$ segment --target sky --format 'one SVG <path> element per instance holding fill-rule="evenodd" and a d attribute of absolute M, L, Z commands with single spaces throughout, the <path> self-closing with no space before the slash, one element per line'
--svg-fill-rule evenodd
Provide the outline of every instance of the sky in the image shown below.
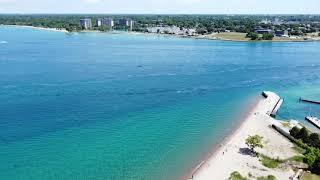
<path fill-rule="evenodd" d="M 0 14 L 7 13 L 44 13 L 48 14 L 53 13 L 71 13 L 109 14 L 320 14 L 320 0 L 0 0 Z"/>

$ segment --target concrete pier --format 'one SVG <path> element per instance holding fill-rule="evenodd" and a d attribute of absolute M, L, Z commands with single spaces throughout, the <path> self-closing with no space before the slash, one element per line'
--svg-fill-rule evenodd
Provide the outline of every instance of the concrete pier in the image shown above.
<path fill-rule="evenodd" d="M 320 120 L 316 117 L 308 116 L 304 118 L 307 120 L 315 126 L 320 129 Z"/>
<path fill-rule="evenodd" d="M 320 101 L 310 100 L 305 99 L 301 98 L 300 97 L 300 101 L 310 103 L 316 104 L 320 104 Z"/>
<path fill-rule="evenodd" d="M 273 117 L 275 117 L 278 111 L 283 103 L 284 100 L 283 99 L 279 99 L 279 102 L 278 100 L 277 104 L 272 111 L 270 115 Z"/>

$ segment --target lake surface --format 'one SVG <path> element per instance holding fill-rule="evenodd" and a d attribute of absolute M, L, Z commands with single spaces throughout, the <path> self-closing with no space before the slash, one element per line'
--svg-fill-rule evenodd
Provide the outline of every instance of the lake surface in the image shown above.
<path fill-rule="evenodd" d="M 183 176 L 205 156 L 217 143 L 238 124 L 255 97 L 263 90 L 275 91 L 286 99 L 278 117 L 282 119 L 296 119 L 306 123 L 303 119 L 310 112 L 315 115 L 320 115 L 320 107 L 297 102 L 300 97 L 320 99 L 320 42 L 290 43 L 265 43 L 233 42 L 187 39 L 161 36 L 121 33 L 82 33 L 70 35 L 64 33 L 26 28 L 0 26 L 0 179 L 33 179 L 67 179 L 113 179 L 117 180 L 130 179 L 177 179 Z"/>

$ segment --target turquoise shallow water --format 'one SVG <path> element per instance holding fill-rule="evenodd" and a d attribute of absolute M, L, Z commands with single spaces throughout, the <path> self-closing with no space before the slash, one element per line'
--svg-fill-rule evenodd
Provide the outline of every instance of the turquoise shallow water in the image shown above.
<path fill-rule="evenodd" d="M 83 33 L 68 35 L 64 33 L 13 27 L 0 27 L 0 42 L 8 42 L 0 44 L 0 176 L 5 179 L 176 179 L 182 176 L 206 155 L 216 143 L 236 126 L 251 100 L 264 89 L 275 91 L 285 98 L 285 103 L 279 114 L 280 119 L 297 119 L 304 122 L 303 117 L 310 112 L 310 106 L 296 101 L 301 97 L 320 99 L 320 42 L 296 43 L 248 43 L 182 39 L 169 37 L 120 33 L 111 34 L 93 33 Z M 319 116 L 319 106 L 311 106 L 312 113 Z"/>

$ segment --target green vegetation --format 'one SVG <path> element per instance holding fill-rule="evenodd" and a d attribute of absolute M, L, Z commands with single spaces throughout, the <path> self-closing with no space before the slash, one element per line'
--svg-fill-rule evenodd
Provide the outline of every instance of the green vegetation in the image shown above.
<path fill-rule="evenodd" d="M 227 179 L 232 180 L 247 180 L 247 178 L 242 176 L 239 172 L 236 171 L 231 173 L 229 178 Z"/>
<path fill-rule="evenodd" d="M 260 159 L 259 159 L 264 166 L 270 168 L 272 168 L 273 169 L 278 167 L 279 165 L 288 161 L 292 161 L 304 163 L 305 161 L 305 156 L 300 155 L 294 156 L 290 158 L 283 160 L 278 158 L 274 159 L 276 158 L 271 158 L 265 155 L 261 154 L 259 154 Z"/>
<path fill-rule="evenodd" d="M 231 173 L 229 178 L 227 179 L 230 180 L 247 180 L 249 179 L 245 177 L 240 174 L 239 172 L 235 171 Z M 255 179 L 260 180 L 276 180 L 276 177 L 272 175 L 267 175 L 269 176 L 264 176 L 258 177 Z M 250 172 L 248 175 L 250 179 L 255 178 Z"/>
<path fill-rule="evenodd" d="M 256 180 L 276 180 L 276 177 L 272 175 L 269 175 L 265 177 L 264 176 L 256 178 L 258 179 Z"/>
<path fill-rule="evenodd" d="M 253 154 L 256 154 L 255 149 L 256 148 L 263 148 L 262 139 L 264 138 L 258 135 L 253 135 L 255 136 L 250 136 L 247 138 L 245 144 L 246 142 L 246 144 L 250 149 Z"/>
<path fill-rule="evenodd" d="M 294 137 L 296 139 L 296 144 L 305 149 L 304 157 L 303 161 L 308 164 L 311 171 L 317 174 L 320 174 L 320 139 L 319 134 L 315 133 L 311 133 L 304 127 L 300 129 L 297 127 L 293 127 L 290 131 L 290 135 Z"/>
<path fill-rule="evenodd" d="M 246 33 L 232 32 L 224 32 L 220 33 L 214 34 L 214 38 L 215 37 L 222 39 L 232 40 L 241 41 L 246 41 L 249 39 L 246 37 Z"/>
<path fill-rule="evenodd" d="M 80 17 L 71 15 L 70 16 L 64 15 L 28 15 L 22 16 L 24 15 L 1 15 L 0 18 L 0 24 L 11 25 L 16 25 L 31 26 L 49 28 L 65 29 L 68 31 L 80 31 L 83 29 L 82 28 L 79 23 L 80 19 Z"/>
<path fill-rule="evenodd" d="M 268 34 L 263 34 L 262 39 L 263 40 L 272 40 L 274 36 L 275 35 L 271 34 L 267 33 Z"/>
<path fill-rule="evenodd" d="M 252 40 L 272 40 L 274 38 L 273 34 L 268 34 L 270 33 L 264 34 L 262 36 L 257 33 L 253 32 L 249 32 L 246 36 L 246 37 L 251 39 Z"/>
<path fill-rule="evenodd" d="M 246 37 L 251 39 L 252 40 L 258 40 L 259 38 L 259 34 L 254 32 L 249 32 L 246 36 Z"/>
<path fill-rule="evenodd" d="M 106 26 L 101 26 L 97 28 L 98 30 L 102 32 L 106 32 L 112 30 L 108 27 Z"/>
<path fill-rule="evenodd" d="M 304 127 L 300 129 L 297 127 L 293 127 L 290 131 L 290 135 L 299 141 L 298 144 L 300 147 L 303 146 L 305 147 L 303 148 L 307 148 L 307 146 L 309 146 L 314 147 L 319 149 L 320 147 L 320 137 L 318 133 L 311 133 Z"/>
<path fill-rule="evenodd" d="M 287 160 L 298 162 L 302 162 L 303 164 L 304 160 L 305 157 L 300 155 L 298 155 L 293 157 L 292 157 Z"/>
<path fill-rule="evenodd" d="M 260 160 L 265 167 L 272 168 L 277 168 L 279 164 L 286 162 L 284 160 L 276 159 L 271 158 L 264 155 L 261 155 L 260 153 Z"/>

